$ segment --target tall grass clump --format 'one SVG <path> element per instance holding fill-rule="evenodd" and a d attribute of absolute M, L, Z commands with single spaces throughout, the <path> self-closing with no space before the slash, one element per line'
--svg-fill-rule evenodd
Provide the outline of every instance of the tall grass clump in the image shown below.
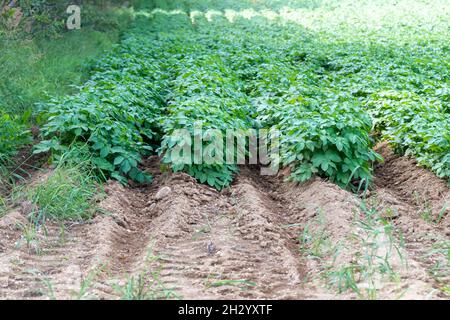
<path fill-rule="evenodd" d="M 45 220 L 72 221 L 87 220 L 91 219 L 98 209 L 98 207 L 95 201 L 102 192 L 101 188 L 90 164 L 89 160 L 85 155 L 82 161 L 78 160 L 82 157 L 79 150 L 72 150 L 62 158 L 57 167 L 44 177 L 43 181 L 34 186 L 28 187 L 24 194 L 24 198 L 32 204 L 32 208 L 29 218 L 37 223 L 45 222 Z M 70 152 L 77 153 L 76 155 L 70 153 Z M 77 163 L 73 160 L 76 159 Z"/>

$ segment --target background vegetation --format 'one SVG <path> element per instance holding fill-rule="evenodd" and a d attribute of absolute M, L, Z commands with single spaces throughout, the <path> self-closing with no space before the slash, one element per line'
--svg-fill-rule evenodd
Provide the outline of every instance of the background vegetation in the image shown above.
<path fill-rule="evenodd" d="M 380 158 L 372 149 L 377 139 L 388 140 L 398 152 L 414 155 L 421 164 L 433 170 L 440 177 L 450 177 L 449 144 L 448 128 L 448 71 L 447 38 L 449 13 L 445 1 L 396 1 L 360 2 L 356 11 L 352 1 L 156 1 L 145 5 L 149 10 L 139 12 L 139 18 L 120 49 L 99 64 L 101 68 L 86 85 L 80 95 L 50 104 L 48 111 L 49 121 L 43 128 L 46 139 L 41 150 L 56 153 L 75 142 L 88 144 L 93 151 L 99 171 L 124 181 L 127 177 L 142 182 L 138 167 L 140 156 L 156 148 L 162 135 L 160 152 L 168 164 L 173 164 L 169 155 L 176 142 L 170 136 L 174 130 L 184 128 L 193 133 L 193 121 L 202 121 L 205 129 L 243 129 L 276 126 L 283 135 L 280 165 L 291 169 L 291 180 L 305 181 L 316 175 L 328 178 L 341 186 L 349 187 L 353 181 L 370 183 L 373 163 Z M 171 165 L 174 171 L 182 170 L 219 189 L 229 185 L 238 169 L 235 165 Z M 111 136 L 102 133 L 111 131 L 96 119 L 111 119 L 120 132 Z M 112 90 L 105 105 L 105 82 L 115 89 L 118 85 L 126 91 Z M 130 106 L 130 101 L 134 101 L 126 119 L 121 112 Z M 112 77 L 108 70 L 127 70 Z M 95 119 L 86 119 L 85 115 L 101 112 Z M 141 97 L 149 97 L 153 102 L 138 102 Z M 122 96 L 130 96 L 124 105 Z"/>
<path fill-rule="evenodd" d="M 70 1 L 19 0 L 17 1 L 1 1 L 0 32 L 0 174 L 5 180 L 12 166 L 21 165 L 12 160 L 18 151 L 32 140 L 30 128 L 36 124 L 36 103 L 46 102 L 49 98 L 74 93 L 79 89 L 75 87 L 86 81 L 91 68 L 95 61 L 104 51 L 109 49 L 118 42 L 122 33 L 132 21 L 132 8 L 122 6 L 123 1 L 78 1 L 82 6 L 82 29 L 70 31 L 65 29 L 65 22 L 68 16 L 65 11 Z M 21 17 L 16 24 L 11 24 L 11 20 L 17 10 L 21 12 Z"/>

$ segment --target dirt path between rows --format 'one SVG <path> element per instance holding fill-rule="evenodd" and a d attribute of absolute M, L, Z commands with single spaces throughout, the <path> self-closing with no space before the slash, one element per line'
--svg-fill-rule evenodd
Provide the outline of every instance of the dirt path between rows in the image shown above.
<path fill-rule="evenodd" d="M 404 238 L 406 248 L 412 258 L 420 263 L 437 282 L 439 286 L 447 286 L 450 282 L 450 265 L 449 261 L 450 239 L 450 190 L 447 186 L 446 181 L 439 179 L 429 171 L 418 166 L 414 159 L 399 156 L 394 154 L 386 143 L 378 145 L 377 150 L 386 160 L 375 168 L 375 191 L 373 197 L 377 199 L 379 211 L 388 209 L 393 216 L 393 220 L 398 232 L 397 236 Z"/>
<path fill-rule="evenodd" d="M 184 299 L 269 299 L 446 298 L 443 289 L 448 283 L 448 215 L 444 213 L 438 223 L 424 220 L 420 204 L 415 204 L 416 194 L 412 192 L 414 186 L 420 195 L 427 198 L 427 207 L 436 212 L 449 198 L 449 190 L 442 186 L 439 179 L 408 162 L 405 169 L 399 166 L 407 160 L 391 155 L 384 149 L 385 164 L 376 168 L 375 188 L 365 201 L 319 178 L 300 185 L 283 182 L 282 177 L 261 177 L 257 168 L 243 167 L 233 186 L 220 192 L 198 183 L 186 174 L 160 173 L 155 159 L 150 159 L 147 164 L 155 179 L 151 186 L 144 188 L 126 188 L 113 181 L 106 186 L 107 197 L 100 204 L 107 214 L 98 215 L 90 223 L 60 225 L 50 222 L 33 236 L 27 228 L 27 222 L 19 208 L 0 219 L 0 298 L 17 299 L 129 298 Z"/>

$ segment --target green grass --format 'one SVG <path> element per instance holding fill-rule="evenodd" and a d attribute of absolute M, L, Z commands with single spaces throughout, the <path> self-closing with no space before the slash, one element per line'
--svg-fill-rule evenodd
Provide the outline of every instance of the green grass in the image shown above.
<path fill-rule="evenodd" d="M 0 109 L 12 113 L 17 113 L 34 107 L 34 103 L 46 100 L 48 96 L 55 96 L 76 91 L 71 85 L 77 85 L 83 82 L 89 69 L 89 61 L 97 57 L 105 50 L 111 47 L 118 39 L 118 35 L 114 33 L 105 33 L 89 29 L 84 29 L 77 31 L 69 32 L 56 39 L 32 39 L 4 41 L 0 50 L 0 62 L 2 69 L 0 76 Z"/>
<path fill-rule="evenodd" d="M 16 226 L 21 230 L 22 234 L 22 235 L 20 239 L 16 244 L 17 247 L 20 247 L 24 242 L 29 253 L 34 254 L 40 255 L 43 253 L 42 250 L 40 242 L 38 236 L 38 231 L 36 225 L 31 223 L 23 224 L 20 223 Z"/>
<path fill-rule="evenodd" d="M 47 173 L 43 173 L 41 180 L 37 183 L 29 185 L 25 184 L 16 186 L 12 192 L 11 201 L 15 203 L 29 203 L 30 212 L 27 212 L 28 218 L 31 222 L 37 225 L 43 224 L 46 220 L 69 221 L 90 220 L 94 214 L 101 211 L 96 202 L 103 197 L 103 190 L 89 165 L 90 161 L 86 154 L 82 155 L 78 150 L 73 150 L 63 155 L 57 167 L 51 170 Z M 74 162 L 71 157 L 75 151 L 77 151 L 76 158 L 78 162 Z"/>
<path fill-rule="evenodd" d="M 173 299 L 180 299 L 180 297 L 173 289 L 167 288 L 160 278 L 159 272 L 142 272 L 138 275 L 129 277 L 124 285 L 115 285 L 113 286 L 117 293 L 119 293 L 121 300 L 150 300 Z"/>
<path fill-rule="evenodd" d="M 98 193 L 97 186 L 91 176 L 82 170 L 81 167 L 60 167 L 52 173 L 48 179 L 43 183 L 32 189 L 28 193 L 28 197 L 31 202 L 37 205 L 40 210 L 36 213 L 36 218 L 52 218 L 60 220 L 71 220 L 90 219 L 97 210 L 90 200 Z"/>
<path fill-rule="evenodd" d="M 431 261 L 431 265 L 427 270 L 430 275 L 439 283 L 445 286 L 448 281 L 446 280 L 450 274 L 450 241 L 447 239 L 438 239 L 433 245 L 424 252 L 420 258 L 426 263 L 430 263 Z M 448 295 L 449 293 L 447 289 L 447 291 L 443 290 Z"/>
<path fill-rule="evenodd" d="M 300 250 L 307 259 L 320 261 L 321 268 L 316 272 L 307 276 L 322 281 L 329 290 L 337 294 L 342 294 L 352 292 L 360 299 L 379 299 L 380 284 L 391 283 L 401 292 L 400 270 L 407 267 L 407 262 L 402 253 L 402 243 L 396 239 L 397 231 L 391 221 L 385 219 L 380 211 L 376 210 L 376 201 L 368 202 L 362 200 L 360 209 L 356 212 L 348 234 L 337 243 L 333 242 L 326 223 L 324 215 L 320 213 L 306 225 L 299 237 L 300 243 Z M 394 259 L 398 256 L 398 261 Z"/>
<path fill-rule="evenodd" d="M 329 232 L 326 228 L 325 216 L 322 209 L 317 209 L 317 216 L 305 225 L 303 229 L 302 233 L 299 238 L 300 242 L 300 251 L 307 256 L 313 259 L 320 260 L 327 256 L 332 254 L 336 249 L 335 245 L 330 238 Z M 311 230 L 313 225 L 315 230 Z"/>
<path fill-rule="evenodd" d="M 21 113 L 28 109 L 33 108 L 35 103 L 44 101 L 50 96 L 59 96 L 76 92 L 75 85 L 80 85 L 86 80 L 91 65 L 105 50 L 109 50 L 119 39 L 121 33 L 127 24 L 122 23 L 122 26 L 118 24 L 116 29 L 97 30 L 95 26 L 72 31 L 65 32 L 54 38 L 38 37 L 40 38 L 10 39 L 0 36 L 0 64 L 2 68 L 0 74 L 0 110 L 13 114 Z M 127 21 L 131 18 L 131 12 L 122 11 L 120 19 Z"/>

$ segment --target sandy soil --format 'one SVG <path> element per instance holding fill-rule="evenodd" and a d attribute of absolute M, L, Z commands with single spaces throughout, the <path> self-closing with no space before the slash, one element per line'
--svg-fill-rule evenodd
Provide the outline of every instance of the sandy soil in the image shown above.
<path fill-rule="evenodd" d="M 68 299 L 83 298 L 114 299 L 128 297 L 203 299 L 425 299 L 448 298 L 449 270 L 448 256 L 450 219 L 445 204 L 450 202 L 450 190 L 445 183 L 407 158 L 395 156 L 384 144 L 377 149 L 386 159 L 385 163 L 376 167 L 375 186 L 364 199 L 319 178 L 300 185 L 285 183 L 281 177 L 260 177 L 257 168 L 244 167 L 231 188 L 218 192 L 184 174 L 159 173 L 156 159 L 149 159 L 146 165 L 155 177 L 154 183 L 146 188 L 126 188 L 112 181 L 106 187 L 107 196 L 100 204 L 106 214 L 99 214 L 90 222 L 61 225 L 50 222 L 31 238 L 23 208 L 18 207 L 0 219 L 0 299 Z"/>

